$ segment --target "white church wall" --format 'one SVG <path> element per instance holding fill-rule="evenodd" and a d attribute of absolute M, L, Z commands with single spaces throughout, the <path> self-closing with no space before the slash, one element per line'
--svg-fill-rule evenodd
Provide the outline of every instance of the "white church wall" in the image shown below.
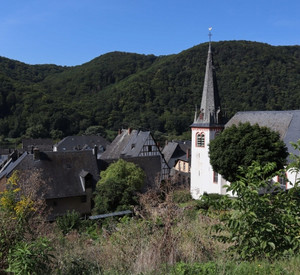
<path fill-rule="evenodd" d="M 217 180 L 216 178 L 210 162 L 208 151 L 209 151 L 209 144 L 210 140 L 214 139 L 216 133 L 221 130 L 218 128 L 192 128 L 192 139 L 191 172 L 191 194 L 194 199 L 198 199 L 205 193 L 215 193 L 222 194 L 224 191 L 222 187 L 224 185 L 221 177 L 219 174 Z M 203 147 L 196 146 L 197 141 L 196 138 L 198 133 L 204 133 L 205 137 L 205 142 Z"/>

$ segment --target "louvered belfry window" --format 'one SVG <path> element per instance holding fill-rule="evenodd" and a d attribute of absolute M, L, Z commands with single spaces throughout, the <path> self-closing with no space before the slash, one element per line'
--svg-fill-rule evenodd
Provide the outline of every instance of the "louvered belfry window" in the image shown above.
<path fill-rule="evenodd" d="M 196 146 L 199 147 L 205 147 L 205 135 L 202 131 L 201 133 L 197 133 L 196 136 Z"/>

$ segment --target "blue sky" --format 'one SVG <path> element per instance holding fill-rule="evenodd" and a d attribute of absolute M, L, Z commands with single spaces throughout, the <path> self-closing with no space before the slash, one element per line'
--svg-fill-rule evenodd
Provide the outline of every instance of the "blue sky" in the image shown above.
<path fill-rule="evenodd" d="M 207 41 L 208 27 L 212 26 L 212 41 L 233 40 L 246 40 L 262 42 L 274 45 L 300 45 L 300 0 L 217 0 L 213 1 L 191 0 L 25 0 L 0 0 L 1 4 L 0 15 L 0 56 L 17 60 L 30 64 L 52 64 L 72 66 L 87 62 L 100 55 L 113 51 L 121 51 L 145 54 L 164 55 L 178 53 L 191 47 Z"/>

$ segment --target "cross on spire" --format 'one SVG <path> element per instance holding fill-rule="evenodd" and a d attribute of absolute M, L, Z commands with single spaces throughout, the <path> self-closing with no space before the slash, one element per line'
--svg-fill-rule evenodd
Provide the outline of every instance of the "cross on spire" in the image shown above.
<path fill-rule="evenodd" d="M 211 43 L 211 39 L 212 33 L 211 34 L 212 27 L 209 27 L 208 29 L 209 31 L 209 35 L 208 33 L 209 39 L 210 44 Z"/>

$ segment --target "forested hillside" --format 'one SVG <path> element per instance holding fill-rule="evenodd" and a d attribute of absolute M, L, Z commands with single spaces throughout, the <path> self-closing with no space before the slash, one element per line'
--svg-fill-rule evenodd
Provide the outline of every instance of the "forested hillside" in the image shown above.
<path fill-rule="evenodd" d="M 149 129 L 158 136 L 164 134 L 170 137 L 179 136 L 188 131 L 193 119 L 195 104 L 200 105 L 208 45 L 204 43 L 175 55 L 163 56 L 143 55 L 128 53 L 114 52 L 103 55 L 87 63 L 73 67 L 64 67 L 53 65 L 30 65 L 0 57 L 0 137 L 45 137 L 60 138 L 67 135 L 83 133 L 91 126 L 102 126 L 97 128 L 104 136 L 108 130 L 116 130 L 122 127 Z M 300 46 L 272 46 L 260 43 L 244 41 L 225 41 L 212 43 L 217 78 L 222 107 L 228 117 L 241 110 L 273 110 L 300 109 Z"/>

